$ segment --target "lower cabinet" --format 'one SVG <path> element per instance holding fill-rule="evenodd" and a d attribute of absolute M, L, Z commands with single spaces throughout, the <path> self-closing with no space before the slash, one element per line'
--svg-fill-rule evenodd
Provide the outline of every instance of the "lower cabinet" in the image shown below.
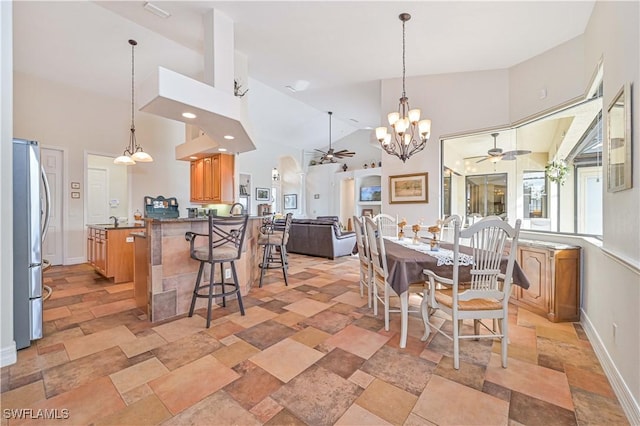
<path fill-rule="evenodd" d="M 536 313 L 545 316 L 552 322 L 579 321 L 580 317 L 580 269 L 581 247 L 536 241 L 523 240 L 518 242 L 517 261 L 527 277 L 531 286 L 527 290 L 517 286 L 513 286 L 511 301 L 516 304 Z"/>
<path fill-rule="evenodd" d="M 115 283 L 133 281 L 133 237 L 130 237 L 131 229 L 104 229 L 90 226 L 88 231 L 87 246 L 87 259 L 97 272 L 108 278 L 113 278 Z"/>

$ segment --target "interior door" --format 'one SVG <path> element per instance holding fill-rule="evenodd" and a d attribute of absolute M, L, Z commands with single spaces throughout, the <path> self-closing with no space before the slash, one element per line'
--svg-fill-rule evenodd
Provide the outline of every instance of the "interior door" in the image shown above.
<path fill-rule="evenodd" d="M 87 223 L 92 224 L 107 223 L 109 218 L 108 181 L 108 170 L 103 168 L 88 168 L 88 182 L 87 187 L 89 196 L 87 198 Z"/>
<path fill-rule="evenodd" d="M 42 245 L 42 256 L 53 265 L 59 265 L 63 264 L 62 218 L 63 190 L 63 153 L 61 150 L 45 148 L 41 147 L 40 153 L 41 157 L 41 165 L 44 170 L 48 180 L 50 188 L 50 213 L 48 230 Z M 41 187 L 41 194 L 45 194 L 44 193 Z"/>

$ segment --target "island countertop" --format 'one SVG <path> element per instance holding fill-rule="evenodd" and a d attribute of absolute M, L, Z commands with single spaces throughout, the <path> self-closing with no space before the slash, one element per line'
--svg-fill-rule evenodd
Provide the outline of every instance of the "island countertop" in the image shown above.
<path fill-rule="evenodd" d="M 148 252 L 149 275 L 146 280 L 150 318 L 152 322 L 162 321 L 188 312 L 200 263 L 190 257 L 190 244 L 185 238 L 185 232 L 208 234 L 208 217 L 145 219 L 146 231 L 146 245 Z M 246 295 L 259 275 L 259 261 L 257 241 L 262 220 L 270 216 L 250 216 L 245 235 L 245 239 L 241 256 L 235 263 L 242 296 Z M 196 309 L 206 306 L 206 299 L 197 299 Z M 210 268 L 205 268 L 203 280 L 207 278 Z"/>

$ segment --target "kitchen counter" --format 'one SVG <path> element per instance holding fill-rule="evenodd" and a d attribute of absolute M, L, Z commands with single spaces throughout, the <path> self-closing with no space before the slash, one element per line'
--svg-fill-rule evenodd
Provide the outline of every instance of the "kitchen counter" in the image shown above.
<path fill-rule="evenodd" d="M 203 234 L 208 234 L 208 221 L 206 216 L 196 218 L 179 218 L 145 219 L 146 228 L 146 246 L 148 250 L 148 276 L 146 280 L 149 310 L 148 315 L 153 323 L 187 313 L 189 310 L 194 287 L 200 263 L 190 258 L 190 244 L 185 239 L 185 232 L 193 232 Z M 259 261 L 257 241 L 263 218 L 268 216 L 251 216 L 248 223 L 241 258 L 236 261 L 236 267 L 242 296 L 247 295 L 259 273 L 258 265 Z M 206 306 L 207 299 L 197 299 L 196 309 Z M 205 268 L 207 275 L 210 268 Z"/>
<path fill-rule="evenodd" d="M 143 229 L 143 225 L 127 224 L 120 225 L 116 226 L 112 224 L 90 224 L 86 226 L 90 228 L 105 230 L 120 229 Z"/>
<path fill-rule="evenodd" d="M 190 218 L 185 217 L 173 218 L 146 218 L 145 221 L 153 223 L 159 222 L 164 223 L 195 222 L 207 222 L 208 220 L 207 216 L 200 216 L 202 217 Z M 271 218 L 274 215 L 257 216 L 259 215 L 252 215 L 248 217 L 250 220 L 255 219 Z"/>

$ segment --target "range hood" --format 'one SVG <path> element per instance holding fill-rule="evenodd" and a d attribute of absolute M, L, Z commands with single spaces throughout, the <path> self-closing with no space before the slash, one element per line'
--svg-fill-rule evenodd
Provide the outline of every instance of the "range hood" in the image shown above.
<path fill-rule="evenodd" d="M 159 66 L 157 72 L 140 87 L 140 110 L 185 123 L 200 129 L 199 135 L 176 147 L 176 159 L 188 161 L 192 158 L 224 151 L 235 153 L 251 151 L 257 149 L 252 141 L 245 99 L 234 95 L 235 57 L 233 31 L 233 22 L 219 11 L 211 10 L 204 17 L 205 39 L 205 83 Z M 196 118 L 184 118 L 183 113 L 192 113 Z"/>

